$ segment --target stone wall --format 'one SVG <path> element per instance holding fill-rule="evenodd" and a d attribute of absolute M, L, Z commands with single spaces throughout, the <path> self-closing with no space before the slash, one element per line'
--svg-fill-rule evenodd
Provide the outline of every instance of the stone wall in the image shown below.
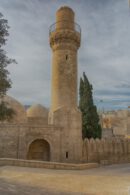
<path fill-rule="evenodd" d="M 70 151 L 68 155 L 75 155 L 75 151 L 73 147 L 74 146 L 74 142 L 72 140 L 72 145 L 67 145 L 72 149 L 68 150 L 66 149 L 70 149 L 65 147 L 63 152 L 61 149 L 61 145 L 63 141 L 65 135 L 62 128 L 61 128 L 54 126 L 49 125 L 45 126 L 38 125 L 30 126 L 26 124 L 5 124 L 1 124 L 0 127 L 0 158 L 9 158 L 22 159 L 26 159 L 30 144 L 34 141 L 37 140 L 47 140 L 50 145 L 50 152 L 51 156 L 50 161 L 56 162 L 60 162 L 62 161 L 67 163 L 72 161 L 67 160 L 63 160 L 62 155 L 66 155 L 65 154 L 66 151 Z M 108 138 L 104 139 L 90 139 L 86 139 L 82 142 L 83 144 L 82 150 L 81 154 L 78 146 L 76 151 L 78 155 L 80 153 L 80 161 L 80 162 L 84 163 L 88 163 L 93 162 L 107 164 L 119 163 L 130 162 L 130 139 L 116 138 Z M 71 141 L 72 139 L 78 142 L 77 138 L 77 134 L 72 138 L 71 136 Z M 68 136 L 68 141 L 70 141 L 70 139 Z"/>
<path fill-rule="evenodd" d="M 50 161 L 60 161 L 60 142 L 61 132 L 60 134 L 61 129 L 59 127 L 48 125 L 34 125 L 34 123 L 31 127 L 30 125 L 25 123 L 21 124 L 2 124 L 1 122 L 0 127 L 0 158 L 8 158 L 23 159 L 27 159 L 28 151 L 29 151 L 29 147 L 32 142 L 36 140 L 44 140 L 48 142 L 50 147 Z"/>
<path fill-rule="evenodd" d="M 122 136 L 127 137 L 127 135 L 130 135 L 130 121 L 129 123 L 130 115 L 130 111 L 128 110 L 118 110 L 116 111 L 109 111 L 105 113 L 102 114 L 101 119 L 101 124 L 103 131 L 102 130 L 102 134 L 103 132 L 102 137 L 107 134 L 109 137 L 109 129 L 112 129 L 113 131 L 113 135 L 111 136 L 115 135 L 113 136 Z"/>
<path fill-rule="evenodd" d="M 82 142 L 81 123 L 81 113 L 78 109 L 63 107 L 56 110 L 56 111 L 52 113 L 50 111 L 49 119 L 49 123 L 53 125 L 53 126 L 57 126 L 61 127 L 62 131 L 61 129 L 60 146 L 60 162 L 73 163 L 78 163 L 82 162 Z"/>
<path fill-rule="evenodd" d="M 0 157 L 7 157 L 7 155 L 10 159 L 10 157 L 15 158 L 17 158 L 17 154 L 18 140 L 18 130 L 17 128 L 13 128 L 13 124 L 9 129 L 7 126 L 3 128 L 3 125 L 1 125 L 0 132 Z"/>
<path fill-rule="evenodd" d="M 85 139 L 83 142 L 83 162 L 97 162 L 102 163 L 106 161 L 107 161 L 108 164 L 117 163 L 119 163 L 130 162 L 130 140 L 127 139 L 115 138 L 108 139 L 110 138 L 106 139 Z"/>
<path fill-rule="evenodd" d="M 35 125 L 31 126 L 28 126 L 28 129 L 26 131 L 26 137 L 25 137 L 27 149 L 26 147 L 26 154 L 29 149 L 30 144 L 34 141 L 37 140 L 45 140 L 49 143 L 50 149 L 50 161 L 54 161 L 59 162 L 60 160 L 60 153 L 61 147 L 60 149 L 61 132 L 60 133 L 61 129 L 62 128 L 56 127 L 58 126 L 46 125 Z"/>
<path fill-rule="evenodd" d="M 102 136 L 103 138 L 107 138 L 112 139 L 110 138 L 114 137 L 113 130 L 112 128 L 106 128 L 102 129 Z"/>

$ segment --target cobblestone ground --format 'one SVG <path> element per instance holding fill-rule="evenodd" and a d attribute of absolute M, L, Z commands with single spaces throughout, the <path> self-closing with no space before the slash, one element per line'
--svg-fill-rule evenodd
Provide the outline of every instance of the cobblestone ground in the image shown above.
<path fill-rule="evenodd" d="M 120 165 L 116 165 L 108 166 L 86 170 L 79 171 L 65 170 L 56 170 L 46 169 L 32 168 L 14 167 L 8 166 L 0 167 L 0 195 L 58 195 L 130 195 L 130 164 L 124 164 Z"/>

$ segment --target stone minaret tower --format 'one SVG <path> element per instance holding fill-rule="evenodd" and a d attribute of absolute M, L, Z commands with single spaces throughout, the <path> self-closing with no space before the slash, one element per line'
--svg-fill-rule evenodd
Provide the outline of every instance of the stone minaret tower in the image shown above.
<path fill-rule="evenodd" d="M 49 118 L 49 123 L 54 125 L 61 126 L 61 142 L 60 161 L 69 162 L 79 162 L 81 158 L 82 151 L 81 150 L 82 135 L 81 134 L 81 114 L 77 107 L 77 52 L 80 45 L 81 31 L 79 26 L 74 21 L 74 13 L 72 9 L 68 7 L 64 6 L 59 9 L 56 14 L 56 23 L 50 27 L 50 45 L 52 49 L 53 53 L 52 62 L 52 91 L 51 108 Z"/>

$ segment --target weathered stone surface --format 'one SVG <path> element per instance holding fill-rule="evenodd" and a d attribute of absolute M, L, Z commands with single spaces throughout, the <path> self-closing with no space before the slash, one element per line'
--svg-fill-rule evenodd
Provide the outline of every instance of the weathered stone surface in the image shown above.
<path fill-rule="evenodd" d="M 101 124 L 103 129 L 102 136 L 105 137 L 119 136 L 122 137 L 129 137 L 130 133 L 130 111 L 128 110 L 118 110 L 116 111 L 109 111 L 105 113 L 104 112 L 101 116 Z"/>
<path fill-rule="evenodd" d="M 129 139 L 113 138 L 109 138 L 107 139 L 100 139 L 102 140 L 96 139 L 85 139 L 83 142 L 83 162 L 97 162 L 102 163 L 107 162 L 107 164 L 118 163 L 126 162 L 130 162 L 130 141 Z"/>
<path fill-rule="evenodd" d="M 66 7 L 61 7 L 56 14 L 56 21 L 55 30 L 50 33 L 50 45 L 53 51 L 52 64 L 52 88 L 51 109 L 49 115 L 49 123 L 53 125 L 59 126 L 62 128 L 61 133 L 61 145 L 60 158 L 62 162 L 82 162 L 82 132 L 81 128 L 82 128 L 81 114 L 77 107 L 77 51 L 80 45 L 80 33 L 76 31 L 75 27 L 74 18 L 74 12 L 70 8 Z"/>

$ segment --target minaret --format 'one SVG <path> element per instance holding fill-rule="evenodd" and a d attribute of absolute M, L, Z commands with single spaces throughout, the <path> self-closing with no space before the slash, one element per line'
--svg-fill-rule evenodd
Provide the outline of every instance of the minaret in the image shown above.
<path fill-rule="evenodd" d="M 53 53 L 52 62 L 52 88 L 51 103 L 51 107 L 49 117 L 49 123 L 54 125 L 61 126 L 61 148 L 60 161 L 69 162 L 79 162 L 81 157 L 81 142 L 82 138 L 81 131 L 82 133 L 81 126 L 81 114 L 77 107 L 77 52 L 80 45 L 81 31 L 79 25 L 74 22 L 74 13 L 72 9 L 66 6 L 59 8 L 56 14 L 56 23 L 50 26 L 50 45 L 52 49 Z"/>
<path fill-rule="evenodd" d="M 62 7 L 57 11 L 56 16 L 56 22 L 55 24 L 51 26 L 50 33 L 50 45 L 53 51 L 52 66 L 52 92 L 51 107 L 52 111 L 54 111 L 58 108 L 63 106 L 72 107 L 77 107 L 77 51 L 80 45 L 80 39 L 81 33 L 79 25 L 78 26 L 75 22 L 74 24 L 74 13 L 72 9 L 68 7 Z"/>

